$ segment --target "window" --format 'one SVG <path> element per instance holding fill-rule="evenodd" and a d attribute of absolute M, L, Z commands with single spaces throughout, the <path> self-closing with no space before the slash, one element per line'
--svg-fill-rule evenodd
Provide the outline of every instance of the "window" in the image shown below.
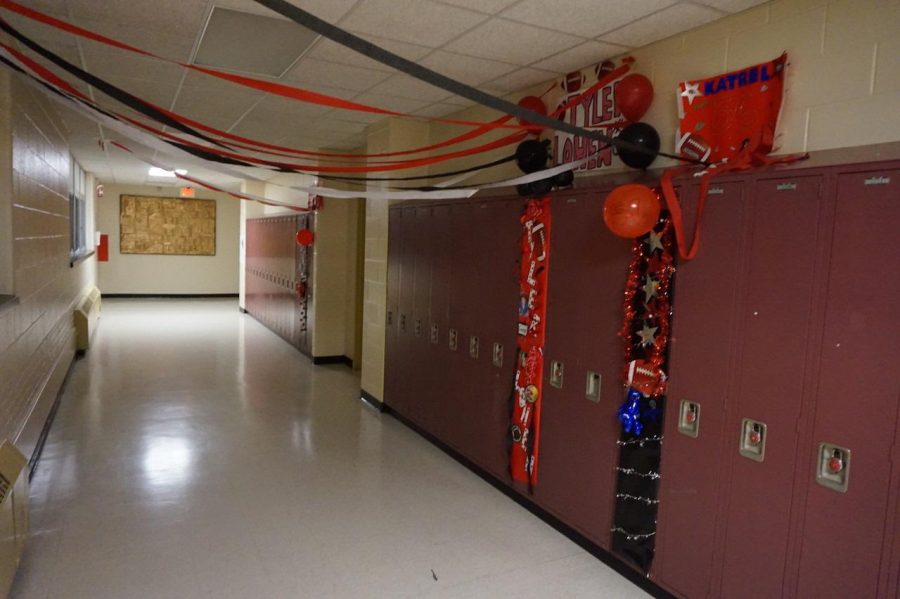
<path fill-rule="evenodd" d="M 72 177 L 70 197 L 70 262 L 74 263 L 90 255 L 92 251 L 89 246 L 88 233 L 88 177 L 79 164 L 72 159 Z"/>

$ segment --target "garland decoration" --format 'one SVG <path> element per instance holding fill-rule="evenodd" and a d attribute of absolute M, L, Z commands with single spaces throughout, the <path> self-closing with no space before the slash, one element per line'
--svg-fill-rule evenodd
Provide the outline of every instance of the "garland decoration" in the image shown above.
<path fill-rule="evenodd" d="M 624 428 L 618 444 L 620 449 L 619 458 L 612 546 L 615 552 L 648 573 L 654 554 L 663 420 L 665 400 L 667 355 L 671 317 L 672 280 L 675 270 L 675 244 L 673 223 L 668 213 L 663 212 L 656 224 L 648 233 L 634 240 L 624 295 L 624 319 L 620 335 L 624 342 L 624 365 L 622 374 L 626 389 L 626 399 L 617 415 Z"/>
<path fill-rule="evenodd" d="M 526 201 L 525 209 L 520 219 L 522 226 L 520 273 L 520 294 L 517 344 L 519 357 L 514 383 L 511 427 L 510 471 L 513 481 L 525 482 L 531 491 L 537 483 L 541 401 L 543 384 L 542 380 L 544 356 L 543 351 L 545 339 L 551 219 L 550 196 L 545 196 Z"/>

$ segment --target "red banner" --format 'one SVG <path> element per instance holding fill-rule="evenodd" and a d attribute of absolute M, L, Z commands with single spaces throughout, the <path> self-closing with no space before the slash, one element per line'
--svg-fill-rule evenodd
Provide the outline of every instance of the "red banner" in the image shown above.
<path fill-rule="evenodd" d="M 545 338 L 547 290 L 551 224 L 550 197 L 528 200 L 521 221 L 523 228 L 521 243 L 520 296 L 517 345 L 519 352 L 513 399 L 514 403 L 511 427 L 512 445 L 510 457 L 510 470 L 513 481 L 526 482 L 533 488 L 537 482 L 537 460 L 539 445 L 540 413 L 542 393 L 543 349 Z"/>

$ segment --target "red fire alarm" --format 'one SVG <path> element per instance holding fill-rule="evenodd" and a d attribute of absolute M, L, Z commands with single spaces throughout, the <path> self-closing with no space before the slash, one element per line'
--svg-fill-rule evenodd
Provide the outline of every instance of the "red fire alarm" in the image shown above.
<path fill-rule="evenodd" d="M 187 186 L 189 187 L 184 187 L 180 188 L 180 197 L 187 198 L 191 198 L 195 197 L 195 188 Z"/>

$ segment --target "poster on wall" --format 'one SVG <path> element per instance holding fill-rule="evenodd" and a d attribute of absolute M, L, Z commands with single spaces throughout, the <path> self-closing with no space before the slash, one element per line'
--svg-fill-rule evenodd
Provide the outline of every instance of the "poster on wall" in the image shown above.
<path fill-rule="evenodd" d="M 617 136 L 627 123 L 616 106 L 615 95 L 618 79 L 610 82 L 584 97 L 581 101 L 563 111 L 558 118 L 570 124 L 580 127 L 595 130 L 611 137 Z M 562 164 L 583 159 L 598 152 L 596 157 L 576 169 L 578 171 L 594 171 L 611 165 L 614 152 L 613 147 L 605 147 L 597 140 L 580 137 L 556 130 L 553 139 L 553 156 L 555 164 Z M 557 109 L 563 106 L 599 80 L 605 77 L 615 69 L 615 64 L 611 61 L 604 61 L 593 68 L 569 73 L 559 83 L 555 92 L 555 102 L 550 105 Z"/>
<path fill-rule="evenodd" d="M 120 254 L 147 254 L 212 256 L 216 255 L 216 202 L 212 200 L 186 199 L 182 198 L 135 196 L 122 194 L 120 198 Z"/>

